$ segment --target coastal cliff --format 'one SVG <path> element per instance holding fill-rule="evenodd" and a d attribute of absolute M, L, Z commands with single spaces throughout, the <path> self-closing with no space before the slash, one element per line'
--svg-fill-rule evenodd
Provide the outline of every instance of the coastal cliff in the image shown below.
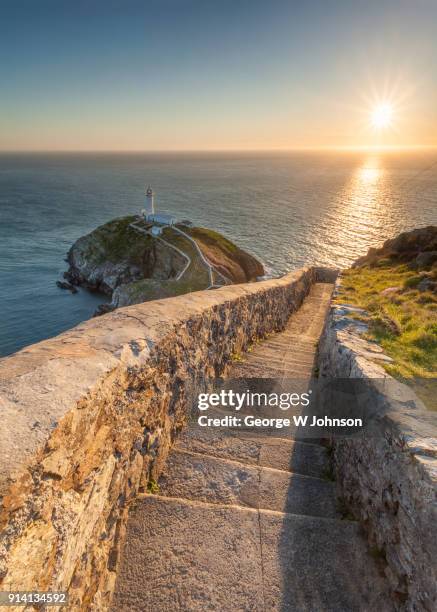
<path fill-rule="evenodd" d="M 264 268 L 258 260 L 238 247 L 222 235 L 210 229 L 181 224 L 162 228 L 160 235 L 152 236 L 149 227 L 136 216 L 127 216 L 110 221 L 77 240 L 68 253 L 69 270 L 63 275 L 74 286 L 80 286 L 112 296 L 111 304 L 101 308 L 101 312 L 124 306 L 151 300 L 170 297 L 208 288 L 237 283 L 254 281 L 264 274 Z"/>

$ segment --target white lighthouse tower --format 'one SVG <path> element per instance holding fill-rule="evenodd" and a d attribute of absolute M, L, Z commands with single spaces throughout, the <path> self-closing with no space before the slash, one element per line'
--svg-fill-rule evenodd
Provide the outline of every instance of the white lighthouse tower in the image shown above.
<path fill-rule="evenodd" d="M 146 204 L 145 208 L 141 212 L 144 219 L 148 224 L 153 224 L 152 231 L 151 229 L 153 235 L 159 235 L 153 230 L 157 230 L 160 226 L 162 232 L 162 226 L 171 226 L 176 224 L 176 218 L 169 214 L 164 213 L 160 213 L 156 214 L 154 204 L 154 193 L 150 185 L 146 189 Z"/>
<path fill-rule="evenodd" d="M 146 207 L 145 211 L 147 217 L 151 215 L 154 215 L 155 211 L 154 206 L 154 194 L 152 189 L 150 185 L 149 185 L 146 190 Z"/>

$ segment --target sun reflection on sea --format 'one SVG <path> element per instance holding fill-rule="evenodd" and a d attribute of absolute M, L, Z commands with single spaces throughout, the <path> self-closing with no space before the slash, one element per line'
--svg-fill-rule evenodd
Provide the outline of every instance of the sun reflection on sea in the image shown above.
<path fill-rule="evenodd" d="M 330 226 L 332 239 L 332 246 L 343 251 L 344 258 L 356 258 L 366 253 L 369 247 L 379 245 L 386 236 L 388 228 L 388 216 L 391 206 L 391 194 L 390 183 L 380 156 L 373 155 L 366 158 L 355 170 L 350 179 L 344 186 L 335 199 L 335 203 L 326 220 Z"/>
<path fill-rule="evenodd" d="M 383 173 L 382 169 L 378 166 L 372 165 L 365 165 L 359 169 L 356 177 L 358 181 L 366 185 L 372 185 L 376 183 Z"/>

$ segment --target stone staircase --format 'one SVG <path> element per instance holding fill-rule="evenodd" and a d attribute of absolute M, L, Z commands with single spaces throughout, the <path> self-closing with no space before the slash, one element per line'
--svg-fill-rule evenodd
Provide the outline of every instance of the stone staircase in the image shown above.
<path fill-rule="evenodd" d="M 175 445 L 161 479 L 159 493 L 142 495 L 130 511 L 126 539 L 112 604 L 112 612 L 144 611 L 165 612 L 173 610 L 234 612 L 240 611 L 341 612 L 384 612 L 392 609 L 386 583 L 376 559 L 370 554 L 357 522 L 342 519 L 337 507 L 333 482 L 328 479 L 329 461 L 327 449 L 317 441 L 296 440 L 284 433 L 225 432 L 211 428 L 188 428 Z M 332 285 L 317 283 L 298 312 L 291 317 L 286 329 L 261 343 L 240 362 L 233 366 L 230 378 L 309 379 L 313 371 L 317 344 L 329 304 Z"/>

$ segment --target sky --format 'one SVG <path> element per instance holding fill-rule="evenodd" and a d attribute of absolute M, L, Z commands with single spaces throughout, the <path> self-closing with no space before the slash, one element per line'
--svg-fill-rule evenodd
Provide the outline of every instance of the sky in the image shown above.
<path fill-rule="evenodd" d="M 145 0 L 141 2 L 130 0 L 37 0 L 2 0 L 0 27 L 0 150 L 237 150 L 336 147 L 437 145 L 437 0 Z M 387 102 L 392 110 L 392 125 L 376 130 L 370 119 L 374 107 Z"/>

